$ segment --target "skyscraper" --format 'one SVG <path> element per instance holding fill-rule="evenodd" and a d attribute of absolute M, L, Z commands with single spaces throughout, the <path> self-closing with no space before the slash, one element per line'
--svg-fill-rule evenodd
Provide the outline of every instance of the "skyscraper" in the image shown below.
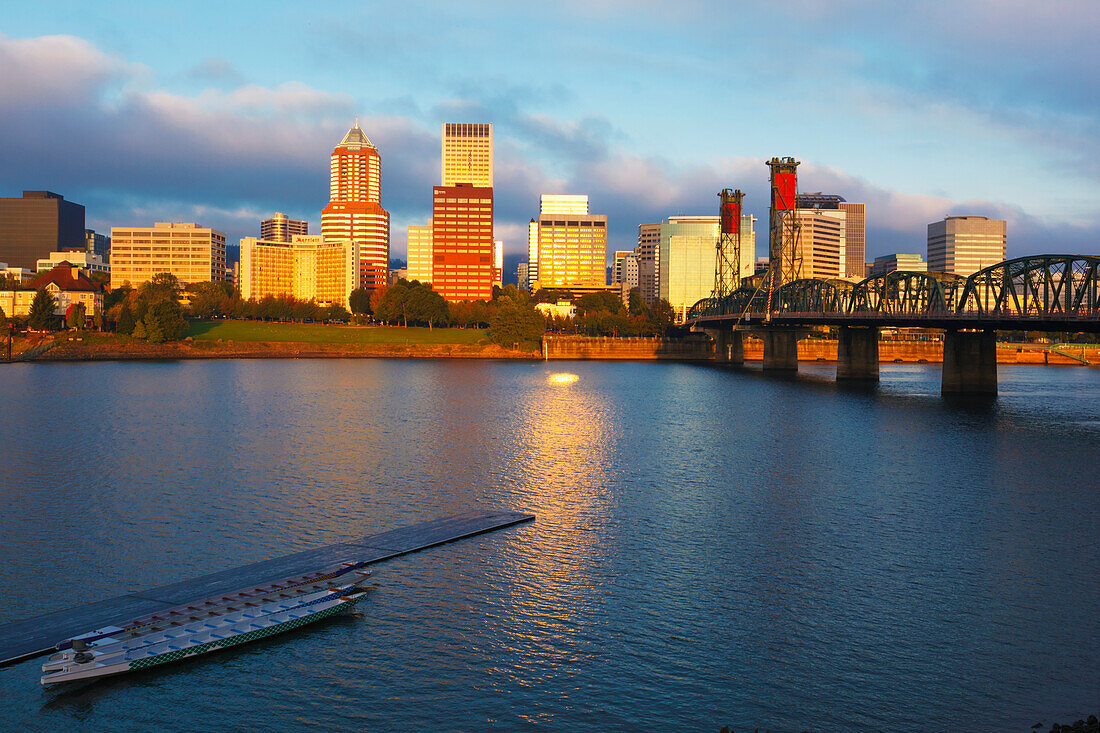
<path fill-rule="evenodd" d="M 1006 220 L 992 220 L 984 216 L 948 216 L 942 221 L 930 223 L 927 228 L 927 266 L 929 271 L 953 273 L 966 276 L 1007 259 Z"/>
<path fill-rule="evenodd" d="M 472 123 L 443 123 L 441 167 L 441 186 L 451 186 L 462 183 L 477 187 L 493 188 L 493 125 Z"/>
<path fill-rule="evenodd" d="M 84 206 L 65 200 L 63 196 L 49 191 L 23 191 L 22 198 L 0 198 L 0 261 L 5 262 L 10 266 L 34 270 L 38 259 L 48 257 L 51 252 L 72 249 L 85 249 L 85 211 Z"/>
<path fill-rule="evenodd" d="M 322 235 L 328 238 L 353 241 L 358 245 L 360 256 L 359 283 L 362 288 L 373 289 L 385 286 L 387 281 L 389 254 L 389 213 L 380 206 L 380 154 L 356 122 L 333 151 L 330 160 L 330 201 L 322 213 Z"/>
<path fill-rule="evenodd" d="M 432 238 L 432 225 L 423 226 L 409 225 L 407 229 L 407 278 L 411 281 L 415 280 L 425 284 L 430 284 L 432 280 L 433 257 Z"/>
<path fill-rule="evenodd" d="M 291 220 L 284 214 L 277 211 L 271 219 L 263 220 L 260 227 L 260 240 L 267 241 L 291 242 L 293 236 L 298 235 L 304 236 L 308 234 L 308 222 L 304 220 Z"/>
<path fill-rule="evenodd" d="M 845 278 L 847 263 L 846 247 L 847 227 L 847 213 L 841 209 L 809 208 L 799 208 L 794 212 L 799 225 L 799 236 L 796 251 L 796 259 L 801 259 L 800 278 Z"/>
<path fill-rule="evenodd" d="M 838 275 L 829 274 L 821 276 L 863 278 L 865 274 L 865 203 L 848 202 L 841 196 L 817 192 L 801 194 L 797 196 L 797 209 L 839 211 L 844 213 L 844 256 L 837 269 Z M 807 271 L 804 266 L 803 277 L 813 277 Z"/>
<path fill-rule="evenodd" d="M 657 270 L 658 296 L 671 304 L 678 320 L 682 320 L 687 310 L 698 301 L 711 295 L 714 289 L 716 248 L 720 232 L 720 216 L 680 216 L 669 218 L 667 223 L 661 224 L 656 260 Z M 741 238 L 740 275 L 743 279 L 752 275 L 755 252 L 755 235 L 752 215 L 742 214 L 740 222 Z"/>
<path fill-rule="evenodd" d="M 588 195 L 571 195 L 543 194 L 540 201 L 540 216 L 538 222 L 538 281 L 541 287 L 601 286 L 606 284 L 606 266 L 607 216 L 589 214 Z"/>
<path fill-rule="evenodd" d="M 639 288 L 642 298 L 648 305 L 652 305 L 658 298 L 659 285 L 657 278 L 657 259 L 661 235 L 661 223 L 650 223 L 638 225 L 638 243 L 635 249 L 638 258 L 639 276 Z"/>
<path fill-rule="evenodd" d="M 493 225 L 493 189 L 488 187 L 476 187 L 463 183 L 452 186 L 438 186 L 433 189 L 432 255 L 432 287 L 446 299 L 452 301 L 491 299 L 495 279 Z"/>
<path fill-rule="evenodd" d="M 526 278 L 526 289 L 533 290 L 538 278 L 538 223 L 534 218 L 529 222 L 528 241 L 528 258 Z"/>

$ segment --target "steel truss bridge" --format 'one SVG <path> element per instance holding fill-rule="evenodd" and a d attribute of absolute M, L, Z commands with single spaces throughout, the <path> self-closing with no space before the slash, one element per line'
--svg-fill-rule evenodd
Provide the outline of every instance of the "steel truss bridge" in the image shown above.
<path fill-rule="evenodd" d="M 1065 332 L 1100 332 L 1100 256 L 1064 255 L 1041 255 L 1007 260 L 965 277 L 948 273 L 897 271 L 870 277 L 860 282 L 835 279 L 799 279 L 786 283 L 771 293 L 770 303 L 760 275 L 725 297 L 700 300 L 688 311 L 684 325 L 700 329 L 745 326 L 816 326 L 912 327 L 949 330 L 1019 330 Z"/>

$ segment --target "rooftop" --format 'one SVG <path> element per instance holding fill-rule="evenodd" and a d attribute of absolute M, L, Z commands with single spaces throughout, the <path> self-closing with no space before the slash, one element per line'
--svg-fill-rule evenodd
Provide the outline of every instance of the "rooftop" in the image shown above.
<path fill-rule="evenodd" d="M 350 150 L 359 150 L 365 147 L 373 149 L 376 148 L 360 127 L 357 120 L 354 125 L 344 137 L 337 147 L 341 147 Z"/>

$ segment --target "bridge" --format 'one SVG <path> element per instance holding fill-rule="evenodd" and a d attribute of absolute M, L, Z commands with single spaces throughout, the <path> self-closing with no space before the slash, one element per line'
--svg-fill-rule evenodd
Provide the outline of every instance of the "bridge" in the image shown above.
<path fill-rule="evenodd" d="M 880 327 L 940 329 L 944 331 L 942 393 L 996 393 L 996 330 L 1100 333 L 1100 256 L 1066 255 L 1039 255 L 1003 261 L 966 277 L 949 273 L 895 271 L 855 281 L 835 279 L 795 279 L 769 291 L 765 274 L 750 279 L 726 297 L 701 299 L 688 312 L 684 326 L 708 333 L 716 343 L 716 360 L 726 363 L 743 363 L 743 334 L 754 331 L 764 339 L 764 370 L 790 371 L 797 370 L 797 340 L 813 326 L 839 326 L 837 379 L 877 380 L 879 375 L 878 344 Z"/>

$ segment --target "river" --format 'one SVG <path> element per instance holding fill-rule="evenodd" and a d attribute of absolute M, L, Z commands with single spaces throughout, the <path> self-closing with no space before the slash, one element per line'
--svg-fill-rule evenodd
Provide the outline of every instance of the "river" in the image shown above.
<path fill-rule="evenodd" d="M 1000 366 L 1000 396 L 992 403 L 944 401 L 935 365 L 884 365 L 877 389 L 838 388 L 828 366 L 804 365 L 798 378 L 675 363 L 364 360 L 209 361 L 0 365 L 0 623 L 469 509 L 530 510 L 537 520 L 376 565 L 376 583 L 356 613 L 244 647 L 72 689 L 42 690 L 38 659 L 0 670 L 0 729 L 71 730 L 711 730 L 1027 731 L 1034 722 L 1072 721 L 1094 712 L 1100 697 L 1100 370 Z"/>

